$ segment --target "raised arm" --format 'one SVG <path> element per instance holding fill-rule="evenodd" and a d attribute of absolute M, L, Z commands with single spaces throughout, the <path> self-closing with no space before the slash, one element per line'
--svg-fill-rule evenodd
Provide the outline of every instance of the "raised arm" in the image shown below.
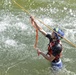
<path fill-rule="evenodd" d="M 39 31 L 40 31 L 45 37 L 47 33 L 36 23 L 33 17 L 29 17 L 31 18 L 31 21 L 32 25 L 36 26 L 36 29 L 37 27 Z"/>

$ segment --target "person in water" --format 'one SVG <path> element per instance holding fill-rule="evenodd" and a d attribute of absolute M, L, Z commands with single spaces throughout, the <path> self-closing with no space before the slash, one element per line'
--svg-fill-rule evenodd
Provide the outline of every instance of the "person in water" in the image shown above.
<path fill-rule="evenodd" d="M 54 28 L 52 34 L 46 33 L 36 22 L 33 17 L 29 17 L 31 18 L 31 23 L 36 26 L 39 31 L 46 37 L 49 39 L 48 50 L 47 54 L 43 53 L 40 49 L 36 48 L 37 50 L 38 55 L 41 55 L 46 59 L 51 62 L 51 67 L 52 65 L 53 70 L 58 71 L 56 70 L 62 69 L 62 62 L 60 58 L 61 57 L 62 49 L 61 39 L 63 38 L 64 34 L 64 33 L 61 29 L 57 28 Z"/>

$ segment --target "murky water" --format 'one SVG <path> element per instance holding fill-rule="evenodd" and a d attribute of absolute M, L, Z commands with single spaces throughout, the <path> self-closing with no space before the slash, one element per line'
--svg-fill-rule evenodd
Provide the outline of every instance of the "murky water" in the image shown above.
<path fill-rule="evenodd" d="M 51 72 L 50 67 L 50 63 L 43 58 L 42 56 L 38 57 L 36 51 L 33 47 L 35 40 L 35 33 L 34 29 L 31 25 L 30 20 L 30 16 L 20 8 L 12 1 L 14 0 L 1 0 L 0 3 L 0 75 L 55 75 Z M 52 27 L 52 28 L 57 27 L 61 28 L 65 33 L 65 38 L 66 38 L 72 42 L 76 44 L 76 0 L 16 0 L 16 2 L 17 2 L 27 10 L 33 15 L 44 22 L 46 24 Z M 72 46 L 65 42 L 65 40 L 61 40 L 63 41 L 63 47 L 64 47 L 62 60 L 64 65 L 64 66 L 63 70 L 57 75 L 76 75 L 76 55 L 76 48 L 72 47 Z M 47 47 L 48 41 L 40 32 L 39 35 L 39 39 L 38 46 L 41 50 L 45 52 L 47 51 Z M 47 28 L 42 24 L 37 21 L 45 31 L 49 31 L 49 29 Z"/>

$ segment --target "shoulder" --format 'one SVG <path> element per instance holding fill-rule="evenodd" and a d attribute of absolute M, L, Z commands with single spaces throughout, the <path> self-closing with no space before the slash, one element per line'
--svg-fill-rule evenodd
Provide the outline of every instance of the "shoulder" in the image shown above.
<path fill-rule="evenodd" d="M 47 37 L 51 37 L 51 33 L 47 33 L 46 36 Z"/>
<path fill-rule="evenodd" d="M 51 35 L 51 33 L 47 33 L 46 36 L 49 40 L 52 40 Z"/>

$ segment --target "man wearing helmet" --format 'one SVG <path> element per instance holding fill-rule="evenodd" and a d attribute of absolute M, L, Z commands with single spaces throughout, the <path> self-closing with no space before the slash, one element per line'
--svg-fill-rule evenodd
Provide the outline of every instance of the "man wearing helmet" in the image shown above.
<path fill-rule="evenodd" d="M 45 36 L 49 39 L 48 50 L 47 54 L 43 53 L 40 49 L 36 48 L 37 50 L 38 55 L 41 55 L 46 59 L 51 62 L 51 67 L 52 65 L 53 70 L 58 70 L 62 68 L 62 63 L 60 57 L 61 57 L 62 47 L 61 41 L 60 41 L 64 35 L 63 31 L 57 28 L 54 28 L 52 34 L 49 34 L 44 31 L 35 21 L 33 17 L 31 17 L 31 23 L 36 26 L 39 31 Z"/>

